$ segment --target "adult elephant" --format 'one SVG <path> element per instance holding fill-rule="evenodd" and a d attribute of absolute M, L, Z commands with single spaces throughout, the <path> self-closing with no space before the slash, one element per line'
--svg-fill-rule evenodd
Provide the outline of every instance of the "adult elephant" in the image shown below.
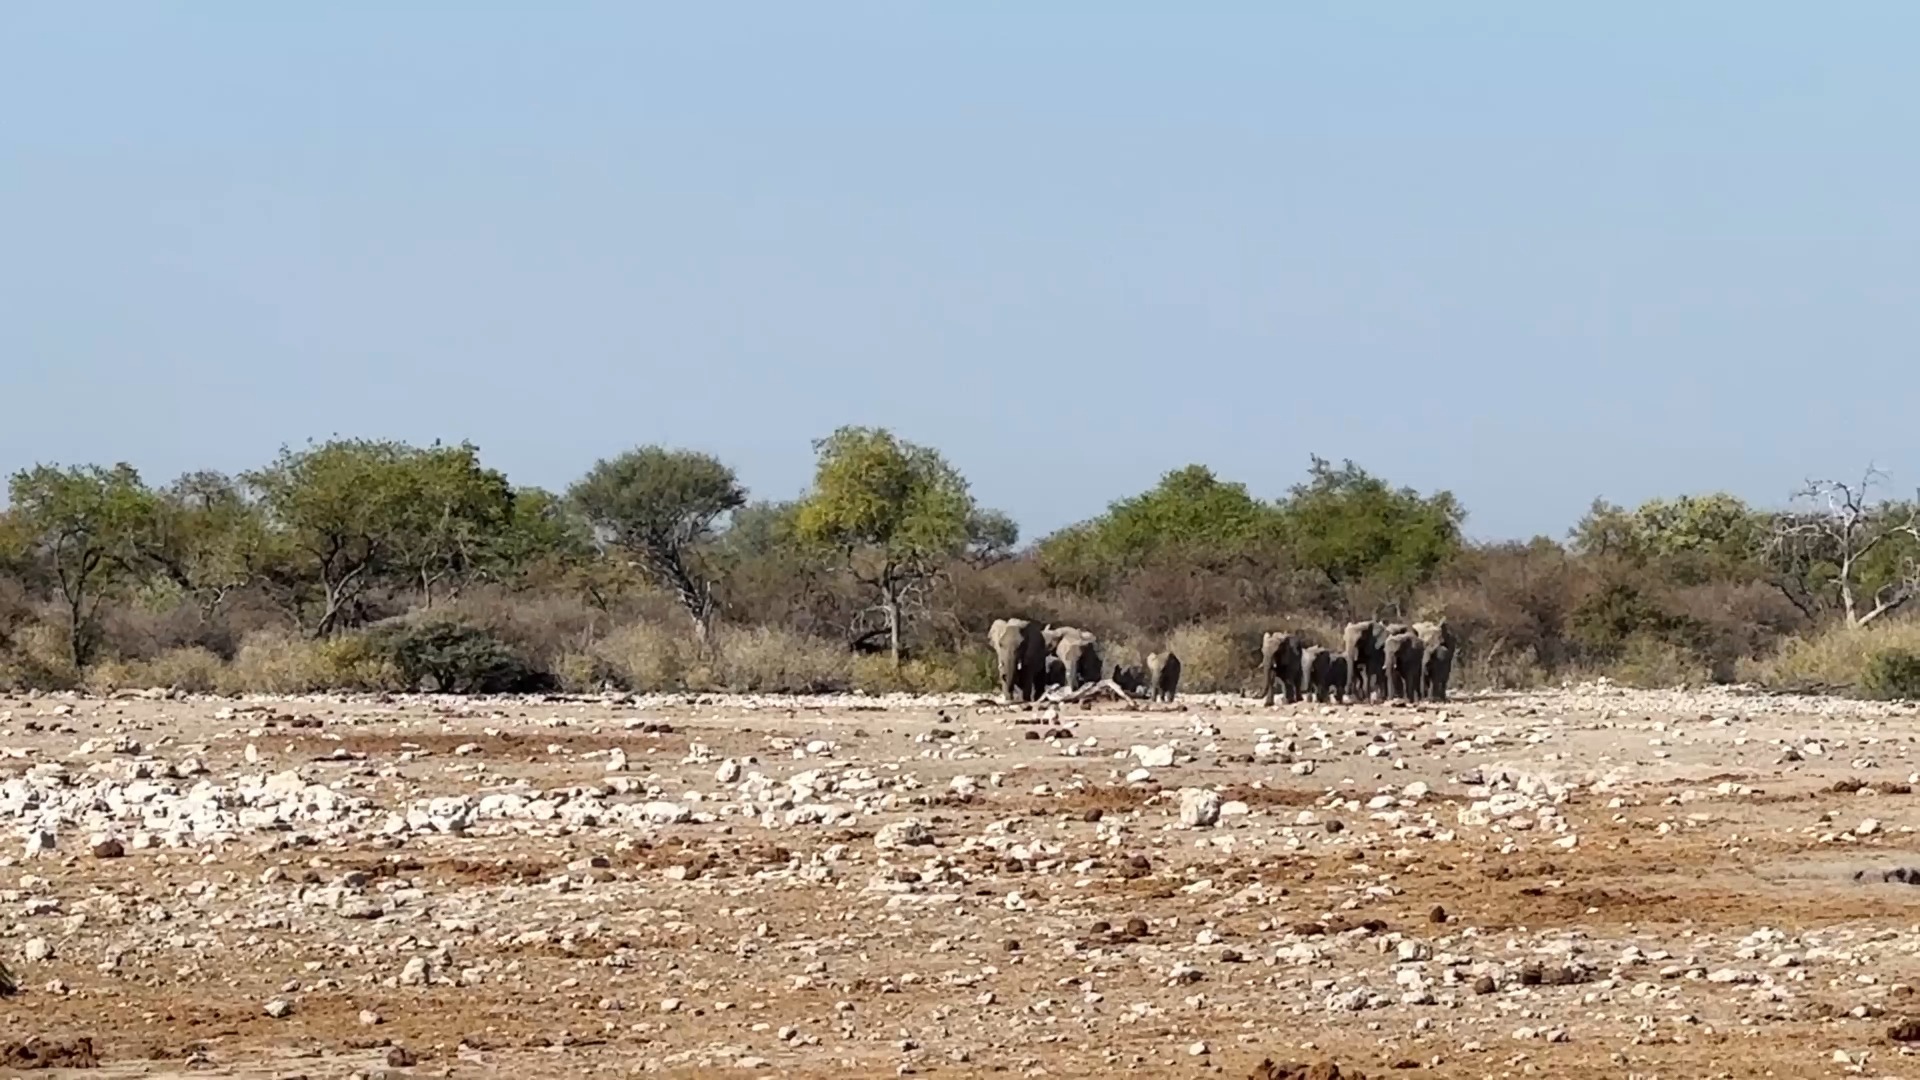
<path fill-rule="evenodd" d="M 1263 635 L 1261 668 L 1262 672 L 1264 705 L 1274 704 L 1276 681 L 1280 687 L 1286 703 L 1294 703 L 1300 700 L 1302 683 L 1301 646 L 1297 638 L 1289 632 L 1268 632 Z"/>
<path fill-rule="evenodd" d="M 1047 626 L 1042 632 L 1047 650 L 1060 661 L 1063 671 L 1064 685 L 1069 692 L 1079 689 L 1082 684 L 1099 682 L 1104 675 L 1096 636 L 1089 632 L 1071 627 L 1057 627 Z"/>
<path fill-rule="evenodd" d="M 995 656 L 1003 700 L 1010 704 L 1017 688 L 1026 702 L 1036 702 L 1043 694 L 1048 652 L 1042 628 L 1029 620 L 1016 618 L 995 619 L 990 628 L 989 641 Z"/>
<path fill-rule="evenodd" d="M 1312 696 L 1316 702 L 1325 704 L 1328 700 L 1329 688 L 1328 681 L 1331 665 L 1332 653 L 1317 644 L 1301 649 L 1301 660 L 1303 692 Z"/>
<path fill-rule="evenodd" d="M 1384 644 L 1384 661 L 1388 699 L 1411 702 L 1418 699 L 1422 669 L 1423 645 L 1419 636 L 1409 630 L 1389 635 Z"/>
<path fill-rule="evenodd" d="M 1171 650 L 1150 653 L 1147 659 L 1147 686 L 1151 700 L 1169 702 L 1174 700 L 1181 673 L 1181 661 Z"/>
<path fill-rule="evenodd" d="M 1344 656 L 1347 668 L 1346 690 L 1349 697 L 1364 702 L 1371 702 L 1377 692 L 1384 690 L 1386 625 L 1376 620 L 1368 620 L 1348 623 L 1343 632 Z"/>
<path fill-rule="evenodd" d="M 1420 693 L 1424 699 L 1445 702 L 1454 658 L 1457 650 L 1457 640 L 1443 617 L 1436 622 L 1415 622 L 1411 629 L 1421 639 L 1423 647 L 1423 660 Z"/>

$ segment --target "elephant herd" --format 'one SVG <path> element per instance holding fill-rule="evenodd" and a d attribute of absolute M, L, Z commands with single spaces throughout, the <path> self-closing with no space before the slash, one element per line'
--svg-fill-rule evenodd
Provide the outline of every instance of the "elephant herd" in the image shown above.
<path fill-rule="evenodd" d="M 1340 651 L 1308 643 L 1289 631 L 1263 634 L 1260 663 L 1264 703 L 1272 705 L 1277 695 L 1290 704 L 1311 697 L 1317 702 L 1446 700 L 1457 643 L 1444 618 L 1438 622 L 1392 623 L 1371 620 L 1347 624 Z M 1037 701 L 1051 687 L 1062 686 L 1070 692 L 1104 679 L 1098 639 L 1091 633 L 1077 628 L 1042 625 L 1024 618 L 996 619 L 989 630 L 1003 701 Z M 1125 694 L 1172 702 L 1180 679 L 1180 659 L 1169 650 L 1149 654 L 1143 669 L 1116 664 L 1110 678 Z"/>

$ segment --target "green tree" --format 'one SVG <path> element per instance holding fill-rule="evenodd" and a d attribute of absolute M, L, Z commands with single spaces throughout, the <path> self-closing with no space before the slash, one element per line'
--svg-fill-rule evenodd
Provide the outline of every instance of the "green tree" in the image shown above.
<path fill-rule="evenodd" d="M 1767 517 L 1726 492 L 1647 501 L 1631 511 L 1598 499 L 1569 535 L 1575 549 L 1583 555 L 1618 559 L 1635 566 L 1657 565 L 1680 584 L 1698 584 L 1709 580 L 1752 577 L 1758 569 L 1756 560 L 1767 538 Z"/>
<path fill-rule="evenodd" d="M 512 492 L 509 517 L 485 553 L 485 573 L 491 580 L 523 588 L 542 566 L 564 573 L 596 558 L 591 527 L 577 509 L 561 497 L 540 487 L 519 487 Z"/>
<path fill-rule="evenodd" d="M 1281 520 L 1275 508 L 1251 495 L 1243 484 L 1221 481 L 1210 469 L 1196 464 L 1165 473 L 1153 489 L 1112 503 L 1101 517 L 1058 531 L 1041 542 L 1038 552 L 1042 572 L 1050 584 L 1094 595 L 1109 590 L 1120 576 L 1153 562 L 1171 558 L 1216 569 L 1258 547 L 1279 540 Z"/>
<path fill-rule="evenodd" d="M 152 514 L 135 540 L 139 563 L 149 582 L 175 591 L 197 605 L 203 619 L 211 616 L 230 596 L 254 582 L 263 571 L 275 543 L 260 507 L 249 499 L 236 481 L 218 472 L 200 471 L 186 474 L 158 493 Z"/>
<path fill-rule="evenodd" d="M 569 501 L 613 544 L 632 554 L 651 579 L 674 592 L 693 621 L 701 642 L 707 641 L 715 609 L 713 581 L 703 564 L 701 547 L 711 539 L 720 520 L 746 503 L 746 492 L 731 469 L 711 455 L 647 445 L 611 459 L 600 460 L 568 492 Z"/>
<path fill-rule="evenodd" d="M 1394 489 L 1348 460 L 1336 467 L 1315 455 L 1307 481 L 1294 486 L 1281 506 L 1287 536 L 1300 566 L 1324 574 L 1334 585 L 1345 586 L 1366 581 L 1403 593 L 1431 579 L 1435 572 L 1462 549 L 1461 527 L 1466 513 L 1451 493 L 1443 490 L 1425 498 L 1410 488 Z"/>
<path fill-rule="evenodd" d="M 371 588 L 383 585 L 418 588 L 426 599 L 434 585 L 448 576 L 466 573 L 479 540 L 502 527 L 507 514 L 505 478 L 480 466 L 472 445 L 417 447 L 394 441 L 343 439 L 282 452 L 270 466 L 243 475 L 243 481 L 258 497 L 271 527 L 279 532 L 287 554 L 280 579 L 291 611 L 318 638 L 334 633 Z"/>
<path fill-rule="evenodd" d="M 963 477 L 934 450 L 899 439 L 885 429 L 846 426 L 813 443 L 818 457 L 813 489 L 799 506 L 794 528 L 800 541 L 832 554 L 836 565 L 875 597 L 874 609 L 883 617 L 890 654 L 896 667 L 901 663 L 903 622 L 908 609 L 920 606 L 948 563 L 981 539 L 977 534 L 982 519 Z"/>
<path fill-rule="evenodd" d="M 453 597 L 489 568 L 491 558 L 513 521 L 513 490 L 504 474 L 480 464 L 477 448 L 467 442 L 453 446 L 436 445 L 422 449 L 407 448 L 400 458 L 392 481 L 409 492 L 404 523 L 397 531 L 390 557 L 394 572 L 408 580 L 417 591 L 423 608 L 432 608 L 437 588 Z"/>
<path fill-rule="evenodd" d="M 14 473 L 9 482 L 10 520 L 33 553 L 45 561 L 67 613 L 71 656 L 76 668 L 91 663 L 98 643 L 98 612 L 103 597 L 136 579 L 139 537 L 151 527 L 156 500 L 132 466 L 122 463 L 113 467 L 44 465 Z"/>

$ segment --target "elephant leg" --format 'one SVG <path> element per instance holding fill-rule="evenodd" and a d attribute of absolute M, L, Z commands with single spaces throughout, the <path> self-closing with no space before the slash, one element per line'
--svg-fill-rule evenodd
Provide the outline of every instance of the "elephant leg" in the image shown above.
<path fill-rule="evenodd" d="M 1263 664 L 1263 705 L 1270 706 L 1274 704 L 1275 690 L 1275 672 L 1273 663 Z"/>

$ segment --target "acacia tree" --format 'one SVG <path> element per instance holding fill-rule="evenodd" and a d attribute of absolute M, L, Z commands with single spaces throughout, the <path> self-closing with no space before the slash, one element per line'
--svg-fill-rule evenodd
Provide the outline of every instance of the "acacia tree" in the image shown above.
<path fill-rule="evenodd" d="M 203 619 L 208 618 L 232 595 L 252 583 L 261 572 L 273 541 L 259 506 L 250 501 L 236 482 L 220 472 L 201 471 L 185 474 L 156 495 L 152 514 L 135 540 L 139 561 L 150 583 L 160 583 L 193 600 Z"/>
<path fill-rule="evenodd" d="M 438 587 L 451 599 L 484 570 L 497 540 L 508 531 L 513 518 L 513 491 L 504 473 L 480 465 L 477 448 L 468 442 L 453 446 L 434 446 L 406 454 L 398 481 L 409 493 L 404 527 L 399 530 L 392 559 L 396 573 L 403 575 L 417 588 L 423 608 L 432 608 Z"/>
<path fill-rule="evenodd" d="M 11 524 L 25 540 L 30 551 L 49 565 L 54 585 L 67 610 L 70 655 L 77 668 L 91 663 L 98 641 L 98 610 L 105 595 L 134 578 L 139 538 L 149 527 L 155 511 L 155 498 L 131 465 L 122 463 L 112 467 L 43 465 L 15 473 L 10 480 Z"/>
<path fill-rule="evenodd" d="M 702 562 L 701 547 L 712 538 L 719 519 L 745 504 L 746 492 L 731 469 L 709 454 L 646 445 L 613 458 L 600 460 L 568 491 L 568 499 L 605 540 L 632 554 L 648 577 L 674 592 L 692 620 L 703 646 L 708 639 L 716 607 L 712 579 Z"/>
<path fill-rule="evenodd" d="M 1289 543 L 1302 567 L 1324 574 L 1331 584 L 1346 589 L 1360 583 L 1375 583 L 1402 595 L 1426 581 L 1462 549 L 1461 527 L 1466 513 L 1450 492 L 1442 490 L 1424 498 L 1411 488 L 1395 489 L 1348 460 L 1337 467 L 1314 455 L 1307 481 L 1294 486 L 1280 507 Z"/>
<path fill-rule="evenodd" d="M 1779 572 L 1773 583 L 1808 616 L 1814 616 L 1823 593 L 1836 595 L 1842 616 L 1849 627 L 1863 627 L 1903 607 L 1920 593 L 1920 504 L 1872 500 L 1870 490 L 1887 478 L 1885 473 L 1869 465 L 1857 483 L 1813 479 L 1794 496 L 1804 507 L 1777 516 L 1767 553 Z M 1871 607 L 1863 611 L 1857 594 L 1869 589 Z"/>
<path fill-rule="evenodd" d="M 831 555 L 836 566 L 876 598 L 872 609 L 882 617 L 891 659 L 897 669 L 902 659 L 902 631 L 906 610 L 919 606 L 948 563 L 983 538 L 974 534 L 990 524 L 979 514 L 965 480 L 937 451 L 901 440 L 885 429 L 847 426 L 814 443 L 818 461 L 813 488 L 798 507 L 795 534 L 803 542 Z"/>
<path fill-rule="evenodd" d="M 346 439 L 311 446 L 299 451 L 284 448 L 273 465 L 243 475 L 288 551 L 277 579 L 291 613 L 318 638 L 336 632 L 372 587 L 383 584 L 418 587 L 428 594 L 435 582 L 468 566 L 476 538 L 505 526 L 510 495 L 501 474 L 480 467 L 472 444 L 420 448 L 393 441 Z"/>

